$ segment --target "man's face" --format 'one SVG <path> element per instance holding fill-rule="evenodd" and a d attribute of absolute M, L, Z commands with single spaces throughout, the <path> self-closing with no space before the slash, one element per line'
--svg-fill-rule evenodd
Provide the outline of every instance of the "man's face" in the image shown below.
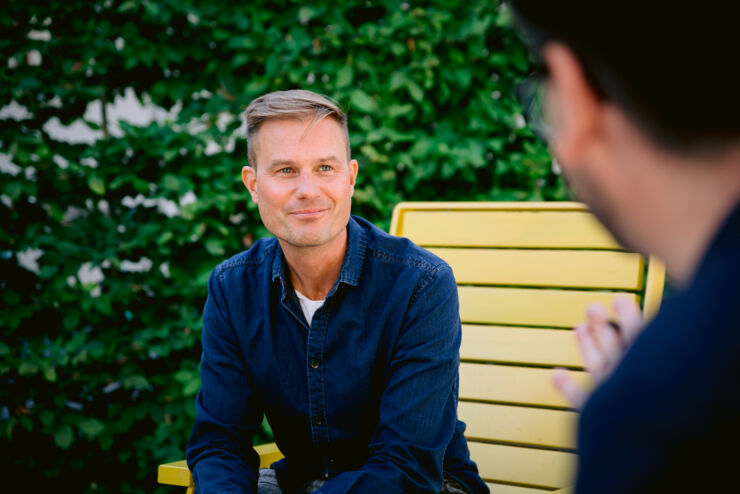
<path fill-rule="evenodd" d="M 633 193 L 639 186 L 639 177 L 632 173 L 637 167 L 623 165 L 634 161 L 634 157 L 629 154 L 636 144 L 633 131 L 616 107 L 602 102 L 588 83 L 578 61 L 569 49 L 562 45 L 552 43 L 543 52 L 550 74 L 546 88 L 545 99 L 546 112 L 552 139 L 550 143 L 554 155 L 561 166 L 569 187 L 577 199 L 586 203 L 591 210 L 623 245 L 633 248 L 640 248 L 627 233 L 632 233 L 636 206 Z"/>
<path fill-rule="evenodd" d="M 351 203 L 358 166 L 356 160 L 350 160 L 347 154 L 346 135 L 340 125 L 332 118 L 324 118 L 309 131 L 310 120 L 298 120 L 276 119 L 267 121 L 259 128 L 255 141 L 256 168 L 245 167 L 242 173 L 243 180 L 258 208 L 265 227 L 284 244 L 295 247 L 318 247 L 345 240 L 345 229 L 349 219 Z"/>

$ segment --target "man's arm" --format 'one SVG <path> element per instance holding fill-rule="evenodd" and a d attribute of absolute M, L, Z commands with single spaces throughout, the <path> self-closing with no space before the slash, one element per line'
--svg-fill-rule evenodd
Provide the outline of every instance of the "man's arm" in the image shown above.
<path fill-rule="evenodd" d="M 450 268 L 445 266 L 421 280 L 412 297 L 401 331 L 393 348 L 390 372 L 381 400 L 378 425 L 369 446 L 369 458 L 360 470 L 340 474 L 326 482 L 320 491 L 324 493 L 363 492 L 405 493 L 410 492 L 441 492 L 443 479 L 442 469 L 444 453 L 456 427 L 457 389 L 461 332 L 456 284 Z"/>
<path fill-rule="evenodd" d="M 202 493 L 227 492 L 256 493 L 259 459 L 252 446 L 252 438 L 261 423 L 263 412 L 258 406 L 253 386 L 246 371 L 237 338 L 229 319 L 227 304 L 221 284 L 220 271 L 217 267 L 209 278 L 209 291 L 203 318 L 201 377 L 202 384 L 196 400 L 196 419 L 187 450 L 187 462 L 194 476 L 197 491 Z"/>

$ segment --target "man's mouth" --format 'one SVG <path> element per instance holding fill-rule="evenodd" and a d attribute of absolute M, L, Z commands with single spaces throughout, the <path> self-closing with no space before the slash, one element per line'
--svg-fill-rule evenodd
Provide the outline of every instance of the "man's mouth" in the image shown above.
<path fill-rule="evenodd" d="M 310 219 L 315 218 L 321 216 L 325 212 L 329 210 L 325 208 L 307 208 L 305 209 L 295 210 L 290 213 L 290 215 L 301 219 Z"/>

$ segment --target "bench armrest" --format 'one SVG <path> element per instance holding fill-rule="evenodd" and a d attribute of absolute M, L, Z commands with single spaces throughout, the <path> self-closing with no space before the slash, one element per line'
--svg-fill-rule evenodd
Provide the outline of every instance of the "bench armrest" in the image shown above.
<path fill-rule="evenodd" d="M 182 486 L 190 488 L 194 486 L 193 478 L 185 460 L 181 460 L 175 462 L 158 465 L 158 483 L 168 485 Z M 274 462 L 284 457 L 275 443 L 270 443 L 261 445 L 254 448 L 260 457 L 260 468 L 268 468 Z M 188 492 L 192 492 L 189 488 Z"/>

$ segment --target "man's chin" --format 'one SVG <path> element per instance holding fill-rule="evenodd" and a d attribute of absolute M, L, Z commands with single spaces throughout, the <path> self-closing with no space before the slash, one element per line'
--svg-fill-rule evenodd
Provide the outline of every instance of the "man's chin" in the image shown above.
<path fill-rule="evenodd" d="M 292 246 L 298 248 L 317 248 L 323 246 L 328 242 L 320 239 L 306 238 L 293 238 L 286 241 Z"/>
<path fill-rule="evenodd" d="M 295 247 L 309 248 L 312 247 L 318 247 L 326 244 L 329 239 L 324 228 L 319 231 L 304 231 L 302 232 L 297 229 L 293 231 L 291 235 L 288 235 L 283 239 L 291 245 Z"/>
<path fill-rule="evenodd" d="M 638 251 L 631 243 L 627 237 L 621 233 L 616 215 L 617 208 L 611 207 L 606 198 L 606 192 L 601 190 L 598 183 L 593 180 L 587 174 L 580 174 L 575 177 L 564 174 L 566 184 L 569 188 L 575 200 L 585 203 L 588 207 L 590 211 L 612 235 L 619 245 L 625 248 Z"/>

